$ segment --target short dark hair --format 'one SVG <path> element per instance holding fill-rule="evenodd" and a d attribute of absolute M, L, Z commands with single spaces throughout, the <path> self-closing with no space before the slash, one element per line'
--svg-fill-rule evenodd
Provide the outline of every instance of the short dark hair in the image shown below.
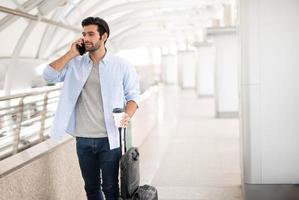
<path fill-rule="evenodd" d="M 82 27 L 90 25 L 97 25 L 98 27 L 98 31 L 101 37 L 106 31 L 107 35 L 107 39 L 108 38 L 110 34 L 110 30 L 108 25 L 106 21 L 104 19 L 97 17 L 88 17 L 84 19 L 81 23 Z"/>

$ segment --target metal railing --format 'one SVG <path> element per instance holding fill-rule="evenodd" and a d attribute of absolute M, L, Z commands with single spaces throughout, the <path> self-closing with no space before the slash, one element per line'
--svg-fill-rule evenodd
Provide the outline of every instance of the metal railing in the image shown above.
<path fill-rule="evenodd" d="M 34 91 L 2 97 L 0 97 L 0 160 L 6 158 L 19 152 L 43 141 L 48 138 L 48 133 L 51 126 L 59 98 L 61 86 L 53 86 L 39 89 L 34 89 Z"/>

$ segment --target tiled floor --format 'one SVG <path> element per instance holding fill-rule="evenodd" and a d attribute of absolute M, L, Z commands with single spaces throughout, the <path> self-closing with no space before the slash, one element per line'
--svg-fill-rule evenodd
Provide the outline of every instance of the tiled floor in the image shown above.
<path fill-rule="evenodd" d="M 159 121 L 157 125 L 140 148 L 141 156 L 141 184 L 149 183 L 157 187 L 159 194 L 159 200 L 242 200 L 240 184 L 239 134 L 238 119 L 216 119 L 214 116 L 214 102 L 213 98 L 197 98 L 193 90 L 184 90 L 171 86 L 167 86 L 160 89 L 160 98 L 158 110 Z"/>

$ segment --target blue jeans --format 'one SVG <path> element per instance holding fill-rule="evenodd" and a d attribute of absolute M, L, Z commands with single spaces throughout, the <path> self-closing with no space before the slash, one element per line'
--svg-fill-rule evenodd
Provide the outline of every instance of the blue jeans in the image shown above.
<path fill-rule="evenodd" d="M 118 171 L 119 173 L 119 162 L 121 155 L 120 148 L 110 150 L 109 145 L 108 138 L 90 138 L 76 137 L 76 145 L 78 158 L 81 171 L 85 184 L 85 189 L 88 200 L 103 200 L 102 191 L 103 190 L 106 200 L 117 200 L 119 196 Z"/>

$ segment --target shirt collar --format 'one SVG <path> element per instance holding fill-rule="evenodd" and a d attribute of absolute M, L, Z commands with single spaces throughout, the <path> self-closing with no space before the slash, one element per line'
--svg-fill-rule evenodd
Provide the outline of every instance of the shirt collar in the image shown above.
<path fill-rule="evenodd" d="M 109 60 L 111 55 L 109 51 L 108 52 L 107 48 L 105 48 L 105 54 L 101 61 L 99 62 L 104 62 L 102 63 L 107 64 Z M 93 61 L 91 59 L 89 55 L 89 54 L 90 53 L 86 54 L 86 56 L 88 60 L 89 63 Z"/>
<path fill-rule="evenodd" d="M 104 57 L 102 59 L 103 63 L 106 64 L 108 63 L 110 56 L 111 56 L 109 50 L 108 52 L 107 48 L 105 48 L 106 51 Z"/>

